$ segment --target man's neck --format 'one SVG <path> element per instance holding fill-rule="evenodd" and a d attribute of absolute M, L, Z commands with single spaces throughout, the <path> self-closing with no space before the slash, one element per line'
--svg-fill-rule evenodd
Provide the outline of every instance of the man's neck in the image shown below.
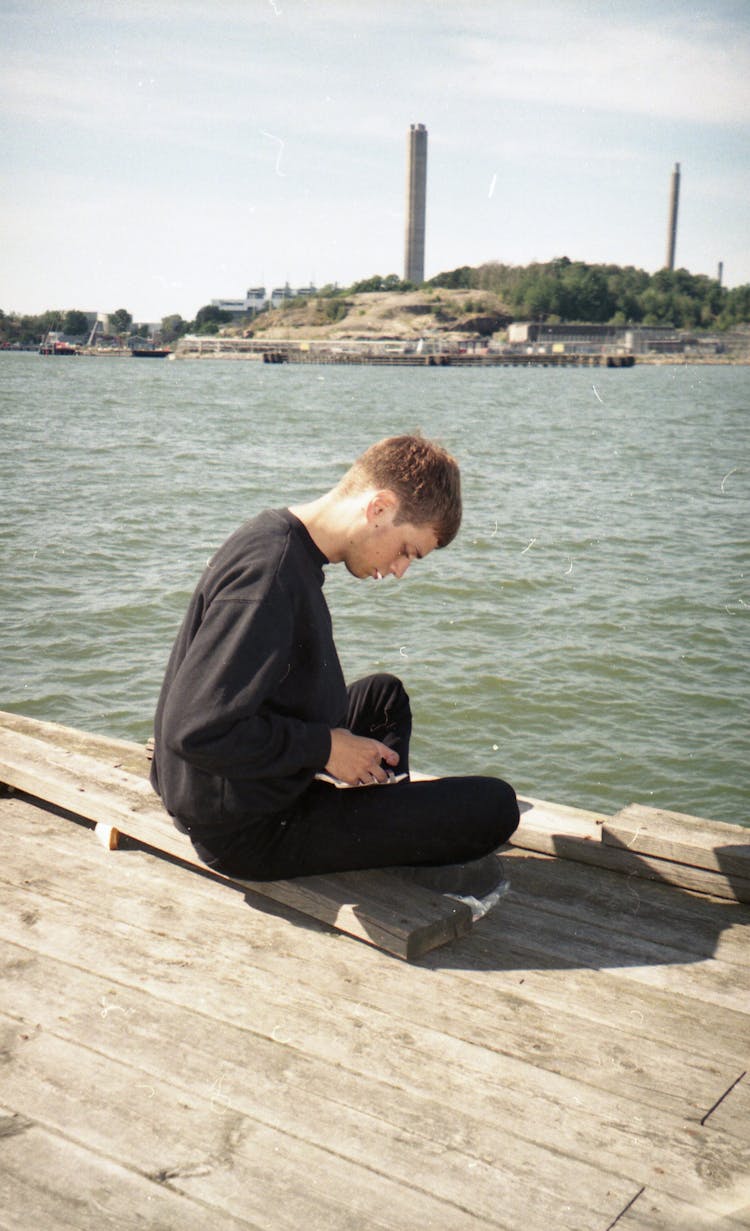
<path fill-rule="evenodd" d="M 332 491 L 315 500 L 302 504 L 290 506 L 290 510 L 305 526 L 313 541 L 330 563 L 339 563 L 344 558 L 349 526 L 351 525 L 351 510 L 348 506 L 348 502 L 335 497 Z"/>

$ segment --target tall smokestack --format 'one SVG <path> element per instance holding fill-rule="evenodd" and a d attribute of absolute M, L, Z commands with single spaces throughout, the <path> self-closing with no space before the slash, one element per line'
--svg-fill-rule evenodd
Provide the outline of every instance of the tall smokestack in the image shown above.
<path fill-rule="evenodd" d="M 424 281 L 425 218 L 427 161 L 427 128 L 422 124 L 412 124 L 407 139 L 406 221 L 404 275 L 404 280 L 419 284 Z"/>
<path fill-rule="evenodd" d="M 723 260 L 718 262 L 717 276 L 717 280 L 720 286 L 722 285 L 723 277 Z"/>
<path fill-rule="evenodd" d="M 674 269 L 677 223 L 680 181 L 680 163 L 675 163 L 671 184 L 670 209 L 667 246 L 667 254 L 666 267 L 669 271 Z"/>

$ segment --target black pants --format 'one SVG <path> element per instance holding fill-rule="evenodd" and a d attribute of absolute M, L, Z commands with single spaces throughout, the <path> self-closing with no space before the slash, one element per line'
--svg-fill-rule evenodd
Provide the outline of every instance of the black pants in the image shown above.
<path fill-rule="evenodd" d="M 274 880 L 321 873 L 397 866 L 438 865 L 469 862 L 493 851 L 507 841 L 518 825 L 519 811 L 513 787 L 493 777 L 469 776 L 442 778 L 432 781 L 341 789 L 315 779 L 290 811 L 247 820 L 247 826 L 237 833 L 192 841 L 202 861 L 217 871 L 247 879 Z M 411 715 L 408 697 L 399 679 L 382 673 L 355 682 L 349 689 L 349 703 L 344 726 L 356 734 L 375 738 L 399 752 L 398 774 L 408 770 Z"/>

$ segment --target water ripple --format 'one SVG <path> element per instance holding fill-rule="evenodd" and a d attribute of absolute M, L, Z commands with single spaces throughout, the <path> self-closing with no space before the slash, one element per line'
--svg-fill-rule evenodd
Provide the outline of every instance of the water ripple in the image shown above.
<path fill-rule="evenodd" d="M 196 578 L 213 550 L 247 515 L 323 491 L 374 437 L 421 427 L 454 450 L 462 462 L 466 505 L 463 530 L 455 544 L 415 566 L 405 583 L 356 583 L 339 569 L 329 569 L 326 590 L 347 675 L 390 669 L 403 677 L 415 707 L 415 763 L 434 772 L 500 773 L 528 793 L 611 812 L 634 800 L 729 821 L 747 823 L 750 509 L 750 393 L 746 369 L 638 369 L 597 373 L 597 399 L 586 371 L 271 368 L 248 363 L 148 364 L 83 360 L 66 366 L 27 355 L 0 358 L 2 622 L 3 707 L 125 737 L 145 739 L 169 648 Z"/>

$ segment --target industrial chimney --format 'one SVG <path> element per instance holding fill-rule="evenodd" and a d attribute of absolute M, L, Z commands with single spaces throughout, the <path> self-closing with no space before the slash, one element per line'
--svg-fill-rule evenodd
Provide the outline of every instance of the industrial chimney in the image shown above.
<path fill-rule="evenodd" d="M 670 208 L 668 232 L 666 268 L 670 271 L 674 269 L 677 223 L 680 182 L 680 163 L 675 163 L 671 184 Z"/>
<path fill-rule="evenodd" d="M 422 124 L 412 124 L 407 139 L 406 221 L 404 273 L 404 280 L 419 284 L 424 281 L 425 216 L 427 157 L 427 128 Z"/>

